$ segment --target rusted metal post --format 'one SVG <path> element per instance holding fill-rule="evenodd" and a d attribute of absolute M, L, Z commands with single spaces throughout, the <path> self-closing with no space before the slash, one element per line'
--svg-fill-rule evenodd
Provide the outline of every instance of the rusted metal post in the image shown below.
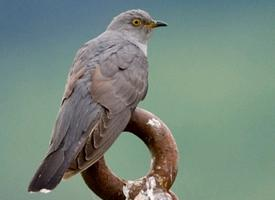
<path fill-rule="evenodd" d="M 100 197 L 105 200 L 147 200 L 151 199 L 158 200 L 174 200 L 178 199 L 175 194 L 170 191 L 170 189 L 177 175 L 178 157 L 178 150 L 174 139 L 168 127 L 157 117 L 151 113 L 140 108 L 137 108 L 134 113 L 128 125 L 125 130 L 134 134 L 142 140 L 150 150 L 152 157 L 151 168 L 147 175 L 135 181 L 128 181 L 120 178 L 113 174 L 106 164 L 103 157 L 95 164 L 82 172 L 82 176 L 88 187 L 96 193 Z"/>

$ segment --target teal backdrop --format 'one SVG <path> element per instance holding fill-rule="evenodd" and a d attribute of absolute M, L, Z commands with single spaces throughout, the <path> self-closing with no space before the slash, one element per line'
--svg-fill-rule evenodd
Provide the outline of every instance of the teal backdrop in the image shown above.
<path fill-rule="evenodd" d="M 27 194 L 27 186 L 33 174 L 47 150 L 52 128 L 57 114 L 68 71 L 76 51 L 83 43 L 103 32 L 112 18 L 119 13 L 128 9 L 139 8 L 146 10 L 154 17 L 167 22 L 170 26 L 155 31 L 151 39 L 148 51 L 150 67 L 149 88 L 147 97 L 140 106 L 158 115 L 171 129 L 177 142 L 180 155 L 179 172 L 172 190 L 183 200 L 275 200 L 275 37 L 275 0 L 200 0 L 188 1 L 184 0 L 164 1 L 132 0 L 126 1 L 58 0 L 0 0 L 0 168 L 0 200 L 37 200 L 98 199 L 86 186 L 80 176 L 64 181 L 51 194 Z M 135 179 L 146 173 L 150 164 L 150 155 L 142 142 L 130 134 L 123 134 L 107 153 L 106 158 L 113 171 L 122 177 L 129 179 Z"/>

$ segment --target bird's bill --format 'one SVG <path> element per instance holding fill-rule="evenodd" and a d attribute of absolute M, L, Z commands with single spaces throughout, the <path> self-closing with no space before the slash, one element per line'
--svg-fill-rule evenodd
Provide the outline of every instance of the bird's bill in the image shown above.
<path fill-rule="evenodd" d="M 150 28 L 154 28 L 168 26 L 168 24 L 164 22 L 160 21 L 154 21 L 150 22 L 147 26 Z"/>
<path fill-rule="evenodd" d="M 155 24 L 154 29 L 155 27 L 168 26 L 168 24 L 164 22 L 160 21 L 156 21 Z"/>

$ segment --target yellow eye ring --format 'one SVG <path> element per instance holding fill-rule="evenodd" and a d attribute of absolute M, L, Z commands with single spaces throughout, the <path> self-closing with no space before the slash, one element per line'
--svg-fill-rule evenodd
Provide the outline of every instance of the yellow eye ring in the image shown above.
<path fill-rule="evenodd" d="M 132 25 L 136 27 L 140 26 L 142 22 L 141 21 L 140 19 L 133 19 L 132 21 Z"/>

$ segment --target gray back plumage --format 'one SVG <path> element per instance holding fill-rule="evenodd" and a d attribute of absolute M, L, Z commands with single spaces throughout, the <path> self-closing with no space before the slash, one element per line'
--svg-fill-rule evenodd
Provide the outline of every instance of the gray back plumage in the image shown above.
<path fill-rule="evenodd" d="M 148 84 L 148 64 L 145 50 L 140 47 L 146 46 L 151 29 L 142 27 L 138 28 L 133 26 L 131 23 L 132 18 L 139 18 L 145 23 L 152 21 L 150 15 L 144 11 L 138 10 L 132 10 L 121 14 L 115 18 L 108 27 L 106 31 L 96 38 L 86 43 L 78 50 L 69 74 L 59 113 L 54 128 L 49 150 L 40 166 L 36 172 L 29 186 L 29 191 L 52 190 L 59 183 L 62 178 L 67 178 L 75 174 L 84 170 L 101 158 L 106 151 L 113 143 L 129 122 L 132 113 L 140 101 L 143 100 L 147 92 Z"/>
<path fill-rule="evenodd" d="M 56 123 L 54 128 L 49 151 L 45 159 L 35 177 L 39 175 L 39 179 L 34 179 L 32 191 L 40 190 L 46 186 L 51 191 L 61 179 L 65 173 L 66 178 L 83 170 L 98 160 L 106 151 L 126 126 L 130 118 L 132 112 L 135 108 L 140 100 L 144 99 L 147 89 L 147 60 L 143 52 L 134 44 L 118 35 L 113 35 L 110 41 L 110 33 L 104 33 L 99 37 L 85 44 L 78 52 L 68 78 L 68 81 Z M 43 163 L 52 163 L 46 165 Z"/>

